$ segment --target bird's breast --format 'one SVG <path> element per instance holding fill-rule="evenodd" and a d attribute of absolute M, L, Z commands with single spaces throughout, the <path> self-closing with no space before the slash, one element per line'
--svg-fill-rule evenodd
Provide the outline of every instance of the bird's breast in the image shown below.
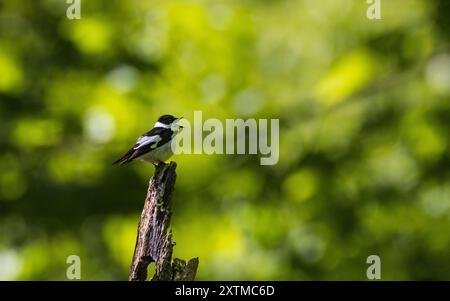
<path fill-rule="evenodd" d="M 141 157 L 142 160 L 153 163 L 157 163 L 160 161 L 164 162 L 168 160 L 173 154 L 170 141 L 165 144 L 153 150 L 152 150 Z"/>

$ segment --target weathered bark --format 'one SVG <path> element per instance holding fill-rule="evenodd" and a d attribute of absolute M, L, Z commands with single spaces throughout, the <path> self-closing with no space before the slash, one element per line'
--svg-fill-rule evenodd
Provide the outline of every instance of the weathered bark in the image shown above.
<path fill-rule="evenodd" d="M 155 262 L 156 270 L 152 280 L 194 280 L 198 265 L 198 258 L 193 258 L 187 264 L 182 260 L 176 258 L 172 264 L 172 257 L 174 242 L 172 242 L 172 233 L 168 230 L 170 226 L 171 216 L 171 199 L 176 177 L 175 169 L 177 165 L 174 161 L 167 165 L 160 165 L 156 168 L 154 176 L 150 180 L 147 195 L 139 224 L 134 254 L 129 276 L 129 280 L 134 281 L 145 281 L 147 278 L 147 270 L 148 266 L 151 262 Z"/>

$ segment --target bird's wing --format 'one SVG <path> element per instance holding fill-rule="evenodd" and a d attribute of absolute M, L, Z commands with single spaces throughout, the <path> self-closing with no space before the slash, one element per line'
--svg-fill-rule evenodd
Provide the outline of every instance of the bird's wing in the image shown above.
<path fill-rule="evenodd" d="M 161 136 L 160 135 L 156 135 L 148 136 L 144 134 L 138 139 L 133 149 L 137 150 L 147 145 L 150 145 L 150 149 L 155 148 L 156 148 L 158 142 L 162 140 Z"/>
<path fill-rule="evenodd" d="M 126 154 L 112 164 L 124 164 L 129 162 L 141 156 L 166 143 L 170 141 L 172 135 L 172 131 L 168 129 L 160 128 L 153 128 L 153 129 L 139 137 L 135 145 Z"/>

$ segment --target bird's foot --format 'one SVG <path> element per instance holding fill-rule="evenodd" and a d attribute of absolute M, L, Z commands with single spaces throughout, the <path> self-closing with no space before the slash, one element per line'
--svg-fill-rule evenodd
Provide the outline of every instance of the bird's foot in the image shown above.
<path fill-rule="evenodd" d="M 162 167 L 166 165 L 167 164 L 162 161 L 158 161 L 158 162 L 152 164 L 156 167 L 154 168 Z"/>

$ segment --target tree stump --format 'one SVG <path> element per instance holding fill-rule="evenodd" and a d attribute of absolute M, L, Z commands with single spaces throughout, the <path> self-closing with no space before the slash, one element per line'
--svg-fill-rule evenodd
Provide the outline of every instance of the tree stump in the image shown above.
<path fill-rule="evenodd" d="M 152 280 L 181 281 L 190 281 L 194 280 L 199 262 L 197 258 L 193 258 L 187 263 L 183 260 L 175 258 L 172 263 L 172 258 L 173 248 L 175 244 L 172 240 L 172 232 L 168 230 L 170 226 L 171 216 L 171 200 L 176 178 L 176 162 L 170 162 L 170 164 L 162 164 L 158 165 L 153 176 L 150 180 L 147 195 L 139 224 L 134 254 L 131 266 L 129 277 L 129 281 L 145 281 L 147 278 L 147 269 L 150 263 L 154 262 L 156 266 L 156 270 Z"/>

